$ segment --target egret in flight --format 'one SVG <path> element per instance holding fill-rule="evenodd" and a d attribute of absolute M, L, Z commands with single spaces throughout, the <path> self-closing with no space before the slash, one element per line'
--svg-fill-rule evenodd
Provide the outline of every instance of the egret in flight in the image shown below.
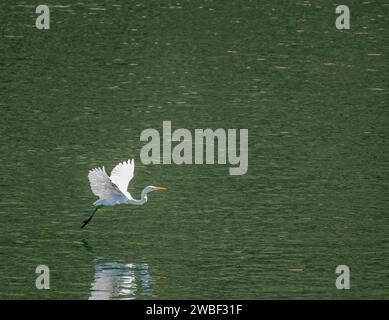
<path fill-rule="evenodd" d="M 100 198 L 92 204 L 96 207 L 92 214 L 88 219 L 84 220 L 81 228 L 84 228 L 91 220 L 98 209 L 103 206 L 112 206 L 122 204 L 142 205 L 146 203 L 148 199 L 147 194 L 153 191 L 164 191 L 167 189 L 163 187 L 146 186 L 141 193 L 141 199 L 134 199 L 127 190 L 129 182 L 131 181 L 134 175 L 134 160 L 129 159 L 127 162 L 125 161 L 115 166 L 111 173 L 110 178 L 107 174 L 104 167 L 98 167 L 90 170 L 88 176 L 92 192 Z"/>

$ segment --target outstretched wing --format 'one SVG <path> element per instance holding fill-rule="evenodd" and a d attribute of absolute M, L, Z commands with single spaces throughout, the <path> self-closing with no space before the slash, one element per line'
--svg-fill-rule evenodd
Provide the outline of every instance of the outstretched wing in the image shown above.
<path fill-rule="evenodd" d="M 129 159 L 127 162 L 125 161 L 115 166 L 111 173 L 110 179 L 119 189 L 122 193 L 126 194 L 127 192 L 129 182 L 130 182 L 134 175 L 134 160 Z"/>
<path fill-rule="evenodd" d="M 90 170 L 88 176 L 92 192 L 101 199 L 106 199 L 112 197 L 112 196 L 122 194 L 118 187 L 114 184 L 108 176 L 106 172 L 104 167 L 102 168 L 98 167 Z"/>

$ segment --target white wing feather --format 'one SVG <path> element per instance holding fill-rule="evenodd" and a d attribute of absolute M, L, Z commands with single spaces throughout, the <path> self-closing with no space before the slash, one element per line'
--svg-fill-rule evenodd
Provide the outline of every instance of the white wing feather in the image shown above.
<path fill-rule="evenodd" d="M 107 199 L 113 196 L 122 194 L 118 187 L 114 184 L 108 176 L 106 172 L 104 167 L 102 168 L 98 167 L 90 170 L 88 176 L 91 188 L 93 193 L 101 199 Z"/>
<path fill-rule="evenodd" d="M 122 193 L 126 194 L 128 193 L 127 191 L 129 183 L 132 179 L 134 175 L 134 160 L 129 159 L 127 162 L 125 161 L 115 166 L 111 173 L 110 179 L 119 189 Z"/>

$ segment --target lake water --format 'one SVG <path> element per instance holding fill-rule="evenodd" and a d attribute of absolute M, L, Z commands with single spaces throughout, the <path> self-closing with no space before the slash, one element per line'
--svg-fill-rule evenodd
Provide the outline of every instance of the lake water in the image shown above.
<path fill-rule="evenodd" d="M 335 2 L 331 1 L 115 1 L 50 1 L 51 17 L 50 30 L 36 30 L 35 6 L 31 1 L 6 1 L 0 3 L 1 38 L 0 51 L 0 173 L 0 299 L 174 299 L 182 298 L 313 299 L 388 298 L 389 289 L 389 194 L 388 21 L 389 5 L 383 1 L 347 1 L 351 11 L 351 30 L 335 29 Z M 230 177 L 227 165 L 143 165 L 138 156 L 144 143 L 139 140 L 140 133 L 147 128 L 162 130 L 162 120 L 171 120 L 173 129 L 182 128 L 245 128 L 249 130 L 249 167 L 246 175 Z M 146 206 L 119 206 L 101 209 L 86 229 L 80 230 L 81 222 L 93 211 L 92 204 L 97 199 L 90 190 L 87 174 L 89 169 L 103 164 L 110 171 L 117 162 L 135 157 L 136 167 L 130 190 L 136 199 L 145 185 L 161 185 L 169 188 L 166 193 L 152 193 Z M 351 290 L 336 290 L 335 267 L 346 264 L 351 270 Z M 47 265 L 50 269 L 50 290 L 36 290 L 37 265 Z"/>

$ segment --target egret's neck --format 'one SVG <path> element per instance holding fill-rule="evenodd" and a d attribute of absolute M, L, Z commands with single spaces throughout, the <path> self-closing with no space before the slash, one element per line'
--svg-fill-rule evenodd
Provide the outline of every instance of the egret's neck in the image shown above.
<path fill-rule="evenodd" d="M 147 193 L 146 188 L 144 188 L 141 193 L 141 201 L 143 201 L 142 204 L 147 202 L 148 199 L 147 196 L 148 191 Z"/>
<path fill-rule="evenodd" d="M 135 199 L 130 202 L 133 204 L 138 205 L 142 205 L 147 202 L 148 199 L 147 194 L 149 192 L 146 192 L 146 188 L 144 188 L 141 193 L 141 199 Z"/>

